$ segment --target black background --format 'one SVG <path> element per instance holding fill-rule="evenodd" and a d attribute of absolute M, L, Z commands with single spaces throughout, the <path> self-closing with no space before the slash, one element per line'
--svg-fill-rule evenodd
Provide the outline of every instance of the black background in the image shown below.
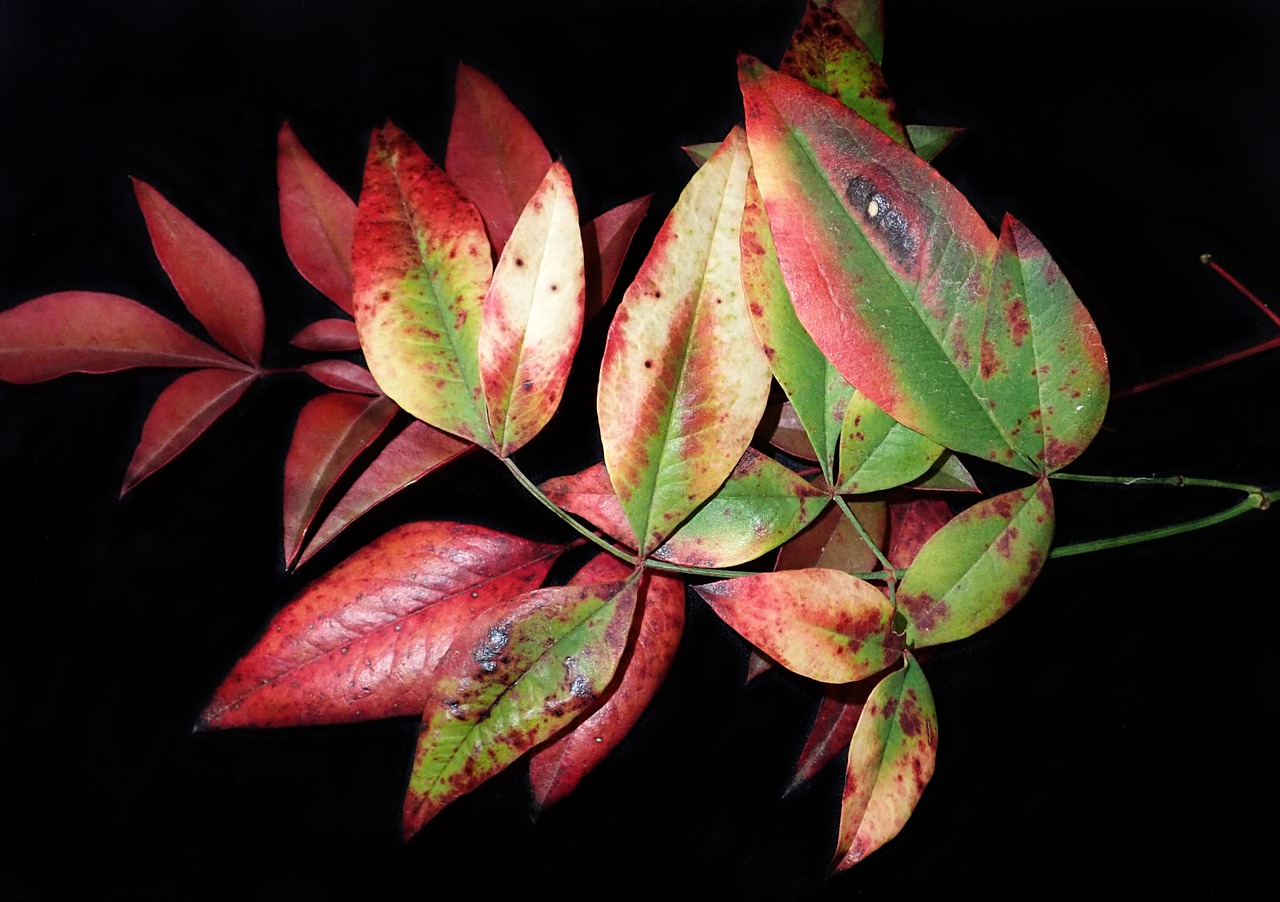
<path fill-rule="evenodd" d="M 1274 669 L 1276 514 L 1257 514 L 1207 533 L 1049 564 L 1031 595 L 999 625 L 928 662 L 942 726 L 938 772 L 903 834 L 850 873 L 825 877 L 837 821 L 839 770 L 782 799 L 817 698 L 811 685 L 777 673 L 744 687 L 745 646 L 696 604 L 675 670 L 633 737 L 569 799 L 531 824 L 520 765 L 454 805 L 405 846 L 398 839 L 400 803 L 415 736 L 412 720 L 332 728 L 192 734 L 202 704 L 273 613 L 306 583 L 368 540 L 405 519 L 457 517 L 542 538 L 564 536 L 492 462 L 472 459 L 385 505 L 296 575 L 283 572 L 279 540 L 280 478 L 293 416 L 318 387 L 297 375 L 269 379 L 172 465 L 118 501 L 118 487 L 150 404 L 174 373 L 134 371 L 0 388 L 0 807 L 9 830 L 0 852 L 0 897 L 49 898 L 70 887 L 86 898 L 274 899 L 618 896 L 624 889 L 715 898 L 809 899 L 930 889 L 983 897 L 1130 883 L 1232 895 L 1244 877 L 1269 874 L 1276 796 L 1271 735 L 1280 700 Z M 718 139 L 740 115 L 733 58 L 740 48 L 776 63 L 801 10 L 789 2 L 224 2 L 0 0 L 0 308 L 64 288 L 110 291 L 139 299 L 201 335 L 152 256 L 127 176 L 146 179 L 240 257 L 259 281 L 268 309 L 268 364 L 289 367 L 309 358 L 286 344 L 296 328 L 333 311 L 291 268 L 279 239 L 274 180 L 275 133 L 286 116 L 315 157 L 354 195 L 370 129 L 390 116 L 442 160 L 456 63 L 463 59 L 499 82 L 569 167 L 586 217 L 645 192 L 657 195 L 635 246 L 641 253 L 692 170 L 678 146 Z M 1279 21 L 1267 2 L 888 2 L 887 75 L 907 120 L 969 127 L 938 164 L 993 224 L 1010 209 L 1048 245 L 1099 323 L 1120 388 L 1269 338 L 1275 328 L 1197 260 L 1208 251 L 1268 300 L 1280 299 Z M 1280 485 L 1275 352 L 1156 392 L 1118 401 L 1078 472 L 1182 473 Z M 1060 542 L 1161 523 L 1234 500 L 1201 494 L 1060 488 Z M 537 479 L 592 463 L 590 355 L 600 324 L 589 331 L 577 404 L 524 458 Z"/>

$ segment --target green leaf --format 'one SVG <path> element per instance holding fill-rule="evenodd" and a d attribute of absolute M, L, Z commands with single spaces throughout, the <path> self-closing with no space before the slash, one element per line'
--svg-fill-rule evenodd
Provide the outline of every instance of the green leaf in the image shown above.
<path fill-rule="evenodd" d="M 431 820 L 445 805 L 494 776 L 531 748 L 551 737 L 589 707 L 610 683 L 627 641 L 636 602 L 638 577 L 622 582 L 581 586 L 564 586 L 534 591 L 483 612 L 455 639 L 428 678 L 431 686 L 405 800 L 403 827 L 406 839 Z"/>
<path fill-rule="evenodd" d="M 858 393 L 853 396 L 845 410 L 840 439 L 839 491 L 843 494 L 865 493 L 884 490 L 906 484 L 927 472 L 944 450 L 940 445 L 896 421 L 862 394 Z"/>
<path fill-rule="evenodd" d="M 964 129 L 959 127 L 926 125 L 915 125 L 909 124 L 905 126 L 911 144 L 919 158 L 930 162 L 948 146 Z"/>
<path fill-rule="evenodd" d="M 943 454 L 938 458 L 926 473 L 911 483 L 911 487 L 917 489 L 939 491 L 977 492 L 979 490 L 972 476 L 957 455 L 945 449 Z"/>
<path fill-rule="evenodd" d="M 1054 529 L 1054 502 L 1047 478 L 1028 486 L 981 501 L 955 517 L 932 536 L 921 548 L 899 586 L 897 595 L 899 610 L 907 617 L 907 643 L 916 648 L 960 640 L 997 621 L 1025 595 L 1048 555 Z"/>
<path fill-rule="evenodd" d="M 368 367 L 383 391 L 410 414 L 446 431 L 491 449 L 480 380 L 478 346 L 483 300 L 492 276 L 491 252 L 480 215 L 444 174 L 407 135 L 391 124 L 373 134 L 357 214 L 353 265 L 355 318 Z"/>
<path fill-rule="evenodd" d="M 770 373 L 752 332 L 742 288 L 739 237 L 750 160 L 742 130 L 735 129 L 708 163 L 693 176 L 662 228 L 610 325 L 602 364 L 597 403 L 605 461 L 615 490 L 645 557 L 724 482 L 745 451 L 767 400 Z"/>
<path fill-rule="evenodd" d="M 905 653 L 905 668 L 888 676 L 877 685 L 863 707 L 849 750 L 836 857 L 836 870 L 848 869 L 897 835 L 911 815 L 934 771 L 938 738 L 938 723 L 931 690 L 912 654 Z"/>

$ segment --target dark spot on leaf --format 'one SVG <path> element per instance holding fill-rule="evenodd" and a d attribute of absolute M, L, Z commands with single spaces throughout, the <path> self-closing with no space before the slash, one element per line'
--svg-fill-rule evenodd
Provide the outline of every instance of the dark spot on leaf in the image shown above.
<path fill-rule="evenodd" d="M 645 360 L 644 364 L 645 368 L 651 368 L 653 364 L 652 365 L 652 360 Z"/>
<path fill-rule="evenodd" d="M 904 699 L 898 717 L 899 726 L 904 735 L 913 736 L 921 732 L 923 724 L 913 693 Z"/>
<path fill-rule="evenodd" d="M 533 386 L 532 381 L 526 379 L 521 386 L 522 390 L 527 392 L 532 390 Z"/>
<path fill-rule="evenodd" d="M 524 267 L 524 260 L 521 258 L 515 258 L 515 265 L 518 267 Z"/>

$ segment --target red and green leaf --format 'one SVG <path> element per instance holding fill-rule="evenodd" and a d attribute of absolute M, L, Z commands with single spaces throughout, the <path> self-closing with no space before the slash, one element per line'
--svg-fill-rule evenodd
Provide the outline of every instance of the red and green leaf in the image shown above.
<path fill-rule="evenodd" d="M 351 362 L 342 360 L 322 360 L 303 365 L 301 369 L 317 381 L 329 388 L 339 391 L 376 395 L 381 393 L 379 387 L 367 369 Z"/>
<path fill-rule="evenodd" d="M 588 319 L 595 315 L 607 302 L 624 262 L 634 236 L 648 209 L 652 196 L 647 195 L 622 204 L 599 215 L 581 228 L 584 253 L 586 293 L 585 298 L 585 315 Z"/>
<path fill-rule="evenodd" d="M 916 660 L 906 652 L 904 669 L 889 675 L 877 685 L 865 703 L 850 746 L 836 855 L 836 870 L 848 869 L 897 835 L 911 815 L 933 773 L 936 760 L 938 725 L 932 692 Z"/>
<path fill-rule="evenodd" d="M 450 802 L 482 784 L 532 748 L 550 738 L 591 707 L 610 684 L 630 635 L 639 582 L 638 575 L 624 582 L 556 587 L 531 592 L 486 610 L 458 634 L 428 678 L 429 692 L 405 801 L 403 826 L 406 838 L 419 830 Z"/>
<path fill-rule="evenodd" d="M 899 423 L 859 392 L 854 395 L 845 408 L 840 437 L 838 492 L 852 494 L 880 491 L 903 485 L 925 474 L 945 450 L 937 443 Z"/>
<path fill-rule="evenodd" d="M 201 728 L 270 727 L 337 723 L 421 713 L 430 688 L 424 678 L 460 631 L 489 608 L 538 586 L 563 548 L 465 524 L 445 522 L 419 522 L 401 526 L 369 544 L 315 582 L 273 618 L 264 635 L 224 680 L 200 719 Z"/>
<path fill-rule="evenodd" d="M 716 154 L 690 181 L 659 233 L 653 247 L 615 315 L 608 333 L 598 391 L 598 412 L 605 459 L 613 485 L 644 555 L 651 553 L 725 480 L 744 452 L 763 411 L 769 387 L 768 365 L 752 333 L 740 276 L 739 234 L 750 162 L 743 134 L 735 129 Z"/>
<path fill-rule="evenodd" d="M 808 527 L 779 549 L 775 570 L 798 570 L 815 567 L 833 569 L 852 574 L 878 570 L 880 566 L 874 551 L 861 536 L 840 508 L 831 505 Z M 887 506 L 882 500 L 851 502 L 850 508 L 877 547 L 883 547 L 888 527 Z"/>
<path fill-rule="evenodd" d="M 281 232 L 287 254 L 297 270 L 309 283 L 347 313 L 352 313 L 352 252 L 357 206 L 341 187 L 334 182 L 309 154 L 286 122 L 279 131 L 277 165 Z"/>
<path fill-rule="evenodd" d="M 354 312 L 368 367 L 382 390 L 409 413 L 450 433 L 488 447 L 489 441 L 478 363 L 478 344 L 484 298 L 492 275 L 490 250 L 479 214 L 447 177 L 405 133 L 390 124 L 373 135 L 358 209 L 354 253 Z"/>
<path fill-rule="evenodd" d="M 211 236 L 165 199 L 159 192 L 143 181 L 134 178 L 133 185 L 157 257 L 183 302 L 219 345 L 240 359 L 256 367 L 260 364 L 265 334 L 265 315 L 258 287 L 246 267 Z"/>
<path fill-rule="evenodd" d="M 302 329 L 290 339 L 290 343 L 302 349 L 320 352 L 334 352 L 360 350 L 361 346 L 357 329 L 354 321 L 340 318 L 331 318 L 318 321 Z"/>
<path fill-rule="evenodd" d="M 868 49 L 877 63 L 882 63 L 885 34 L 883 0 L 818 0 L 819 5 L 833 9 L 852 26 L 858 37 Z"/>
<path fill-rule="evenodd" d="M 981 501 L 955 517 L 932 536 L 919 551 L 900 584 L 897 595 L 899 610 L 907 617 L 906 641 L 914 648 L 961 640 L 998 620 L 1026 594 L 1048 556 L 1054 529 L 1054 504 L 1048 480 L 1043 478 L 1031 485 Z"/>

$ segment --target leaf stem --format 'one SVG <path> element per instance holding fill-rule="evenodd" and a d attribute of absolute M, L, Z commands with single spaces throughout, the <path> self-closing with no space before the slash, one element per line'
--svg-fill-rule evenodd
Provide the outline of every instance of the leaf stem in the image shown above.
<path fill-rule="evenodd" d="M 840 494 L 834 494 L 834 500 L 852 524 L 863 541 L 876 557 L 884 570 L 893 573 L 894 569 L 891 563 L 866 531 L 856 516 Z"/>

